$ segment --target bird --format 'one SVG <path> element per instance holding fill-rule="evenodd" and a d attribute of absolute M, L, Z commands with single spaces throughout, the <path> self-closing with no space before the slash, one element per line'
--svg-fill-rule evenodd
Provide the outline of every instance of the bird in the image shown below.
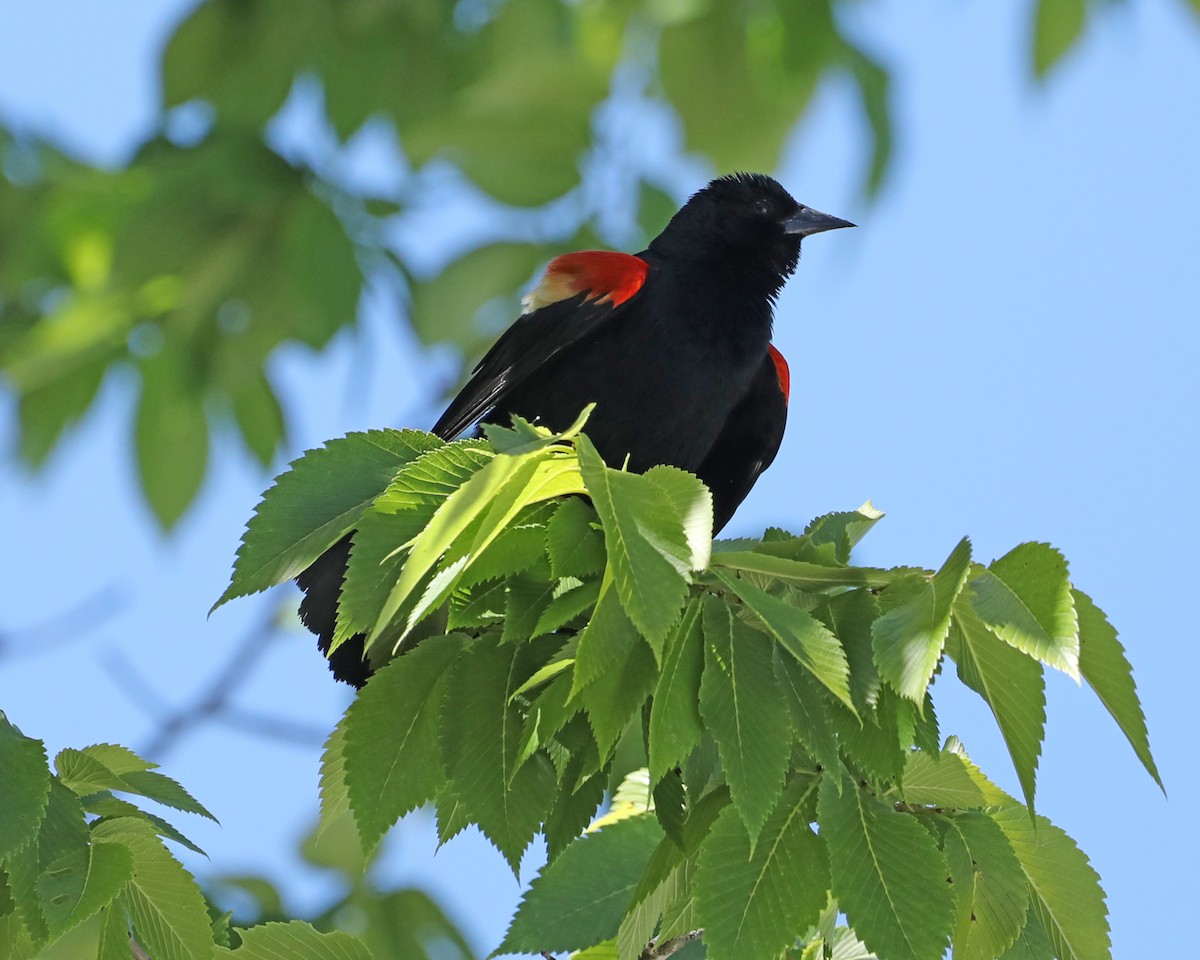
<path fill-rule="evenodd" d="M 782 287 L 797 268 L 803 238 L 855 224 L 798 203 L 778 181 L 761 173 L 736 173 L 716 178 L 690 197 L 646 248 L 637 254 L 593 250 L 562 254 L 550 261 L 542 277 L 523 300 L 523 312 L 487 352 L 431 430 L 448 441 L 485 422 L 508 426 L 514 414 L 557 432 L 568 428 L 588 403 L 596 403 L 584 430 L 607 465 L 640 473 L 661 463 L 694 473 L 712 489 L 715 533 L 724 527 L 778 451 L 786 422 L 790 377 L 787 363 L 771 342 L 774 306 Z M 352 532 L 335 544 L 296 578 L 305 595 L 300 607 L 301 621 L 314 632 L 336 678 L 360 687 L 372 673 L 360 635 L 344 642 L 329 656 L 339 596 L 352 544 Z"/>

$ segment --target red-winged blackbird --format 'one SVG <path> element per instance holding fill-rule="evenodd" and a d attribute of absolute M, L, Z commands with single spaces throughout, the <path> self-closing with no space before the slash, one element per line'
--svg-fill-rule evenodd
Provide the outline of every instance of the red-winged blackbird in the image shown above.
<path fill-rule="evenodd" d="M 789 381 L 787 364 L 770 343 L 775 298 L 797 265 L 802 237 L 854 224 L 798 204 L 776 180 L 756 173 L 720 177 L 690 198 L 647 249 L 636 255 L 596 251 L 567 254 L 552 260 L 538 286 L 525 298 L 525 312 L 496 342 L 432 430 L 447 441 L 482 420 L 507 425 L 514 413 L 558 431 L 568 427 L 587 403 L 597 404 L 584 430 L 608 464 L 641 472 L 656 464 L 670 464 L 696 474 L 713 490 L 716 531 L 722 528 L 776 455 L 785 427 Z M 352 535 L 345 537 L 296 578 L 306 595 L 299 615 L 327 653 Z M 329 661 L 335 676 L 360 687 L 372 670 L 363 658 L 361 636 L 340 645 Z"/>

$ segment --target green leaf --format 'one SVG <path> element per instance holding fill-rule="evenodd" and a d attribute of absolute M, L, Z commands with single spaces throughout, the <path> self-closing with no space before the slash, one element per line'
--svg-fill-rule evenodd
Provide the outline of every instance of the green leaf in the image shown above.
<path fill-rule="evenodd" d="M 324 744 L 320 766 L 320 816 L 315 838 L 319 840 L 329 826 L 350 810 L 349 791 L 345 778 L 345 743 L 347 720 L 345 715 L 330 733 Z"/>
<path fill-rule="evenodd" d="M 1027 809 L 1014 804 L 992 814 L 1014 850 L 1031 888 L 1034 908 L 1060 960 L 1101 960 L 1110 956 L 1109 930 L 1104 896 L 1099 877 L 1084 854 L 1067 834 L 1044 817 L 1038 816 L 1032 821 Z"/>
<path fill-rule="evenodd" d="M 501 642 L 510 643 L 519 643 L 536 635 L 538 623 L 552 601 L 558 583 L 535 573 L 521 573 L 508 579 L 505 614 Z"/>
<path fill-rule="evenodd" d="M 729 807 L 722 813 L 703 845 L 694 880 L 698 924 L 702 925 L 709 958 L 716 960 L 775 957 L 792 944 L 817 919 L 828 898 L 830 875 L 825 845 L 809 827 L 813 809 L 810 795 L 814 787 L 797 782 L 790 785 L 765 823 L 756 843 L 752 843 L 739 816 Z"/>
<path fill-rule="evenodd" d="M 627 909 L 640 876 L 657 844 L 663 837 L 662 831 L 652 814 L 624 818 L 573 843 L 533 881 L 496 953 L 530 953 L 579 950 L 616 936 L 620 922 Z"/>
<path fill-rule="evenodd" d="M 98 941 L 97 960 L 128 960 L 131 955 L 131 948 L 128 924 L 122 910 L 111 908 L 102 912 L 102 921 Z"/>
<path fill-rule="evenodd" d="M 1032 904 L 1027 912 L 1023 929 L 1014 944 L 1000 956 L 997 960 L 1057 960 L 1057 956 Z"/>
<path fill-rule="evenodd" d="M 26 737 L 0 711 L 0 767 L 5 773 L 0 779 L 0 809 L 5 813 L 0 818 L 0 860 L 26 845 L 36 834 L 47 807 L 52 778 L 49 770 L 44 746 L 41 741 Z"/>
<path fill-rule="evenodd" d="M 670 502 L 681 522 L 689 549 L 691 569 L 697 571 L 706 570 L 711 556 L 714 520 L 712 492 L 695 475 L 671 466 L 658 465 L 645 472 L 645 477 L 658 485 Z"/>
<path fill-rule="evenodd" d="M 541 662 L 533 663 L 546 646 L 538 641 L 520 647 L 501 645 L 493 635 L 485 635 L 476 640 L 458 660 L 451 673 L 443 703 L 440 734 L 444 760 L 455 798 L 462 803 L 468 816 L 501 852 L 516 875 L 522 853 L 533 838 L 555 795 L 555 777 L 545 757 L 536 755 L 522 765 L 518 763 L 524 724 L 510 697 Z"/>
<path fill-rule="evenodd" d="M 592 821 L 606 794 L 607 777 L 604 771 L 600 771 L 585 779 L 575 790 L 569 790 L 568 784 L 574 782 L 575 776 L 563 776 L 563 785 L 555 798 L 553 806 L 545 821 L 544 832 L 546 840 L 548 861 L 553 864 L 580 836 Z M 582 766 L 582 757 L 568 770 L 572 774 Z"/>
<path fill-rule="evenodd" d="M 216 818 L 175 780 L 147 768 L 151 766 L 131 752 L 111 745 L 100 745 L 79 750 L 65 748 L 55 757 L 55 767 L 63 783 L 79 795 L 86 795 L 105 790 L 129 793 L 145 797 L 172 808 L 201 815 L 216 822 Z M 106 765 L 105 760 L 111 758 L 123 772 L 119 774 Z"/>
<path fill-rule="evenodd" d="M 601 648 L 589 626 L 580 642 L 579 656 L 589 655 L 589 662 L 594 661 L 598 647 L 606 652 L 607 664 L 578 693 L 587 710 L 588 721 L 594 733 L 600 753 L 601 762 L 605 762 L 620 736 L 653 691 L 657 678 L 657 663 L 651 647 L 629 626 L 617 637 L 605 637 L 606 642 Z M 619 617 L 625 617 L 618 605 L 613 603 Z M 578 659 L 575 666 L 578 672 L 583 661 Z M 580 687 L 576 679 L 575 688 Z"/>
<path fill-rule="evenodd" d="M 1040 79 L 1077 43 L 1082 34 L 1086 18 L 1086 0 L 1037 0 L 1033 31 L 1032 55 L 1034 75 Z"/>
<path fill-rule="evenodd" d="M 600 595 L 601 583 L 597 581 L 589 581 L 560 593 L 552 599 L 540 616 L 534 629 L 532 636 L 536 637 L 559 630 L 564 626 L 581 617 L 596 605 Z"/>
<path fill-rule="evenodd" d="M 242 942 L 236 951 L 221 947 L 216 948 L 215 957 L 238 960 L 372 960 L 372 953 L 360 940 L 340 931 L 320 932 L 304 921 L 294 920 L 287 922 L 270 922 L 237 930 Z"/>
<path fill-rule="evenodd" d="M 277 478 L 255 510 L 239 547 L 230 584 L 213 609 L 233 598 L 257 592 L 296 576 L 355 524 L 402 466 L 443 443 L 437 437 L 414 430 L 378 430 L 365 433 L 353 433 L 304 454 Z"/>
<path fill-rule="evenodd" d="M 46 911 L 48 905 L 39 893 L 39 881 L 52 866 L 57 867 L 71 857 L 86 856 L 88 833 L 83 810 L 78 797 L 56 780 L 52 780 L 44 812 L 38 824 L 36 835 L 19 850 L 10 853 L 5 862 L 11 896 L 34 944 L 42 944 L 49 938 L 51 932 Z"/>
<path fill-rule="evenodd" d="M 849 563 L 852 549 L 884 515 L 881 511 L 877 510 L 869 500 L 854 511 L 845 511 L 829 513 L 816 518 L 805 528 L 804 536 L 812 545 L 817 546 L 828 543 L 833 545 L 836 559 L 843 565 Z"/>
<path fill-rule="evenodd" d="M 900 794 L 906 803 L 956 809 L 971 809 L 1010 803 L 1011 799 L 1002 791 L 992 785 L 984 778 L 974 775 L 966 758 L 955 752 L 944 750 L 936 757 L 922 751 L 914 751 L 907 754 Z"/>
<path fill-rule="evenodd" d="M 849 668 L 844 650 L 838 640 L 824 625 L 805 610 L 770 594 L 748 582 L 722 570 L 715 570 L 715 574 L 723 584 L 736 594 L 763 625 L 767 632 L 820 682 L 853 711 L 849 682 Z"/>
<path fill-rule="evenodd" d="M 213 2 L 200 5 L 171 35 L 163 58 L 162 85 L 164 107 L 171 107 L 199 97 L 214 103 L 223 121 L 254 129 L 261 127 L 282 105 L 292 85 L 294 75 L 302 69 L 304 52 L 311 43 L 312 16 L 288 16 L 285 5 L 273 0 L 246 5 L 234 2 Z"/>
<path fill-rule="evenodd" d="M 135 445 L 139 474 L 144 494 L 156 518 L 163 527 L 169 529 L 178 521 L 199 490 L 207 468 L 209 429 L 201 390 L 179 349 L 165 349 L 155 356 L 142 362 L 142 381 L 135 422 Z"/>
<path fill-rule="evenodd" d="M 673 767 L 687 756 L 703 735 L 703 724 L 698 707 L 701 677 L 704 659 L 704 643 L 701 625 L 701 603 L 694 599 L 689 604 L 679 622 L 668 637 L 665 646 L 661 671 L 654 693 L 650 714 L 648 736 L 648 758 L 651 781 L 656 783 Z"/>
<path fill-rule="evenodd" d="M 1079 621 L 1080 644 L 1079 665 L 1081 674 L 1119 725 L 1144 767 L 1165 793 L 1165 788 L 1151 753 L 1145 719 L 1132 676 L 1132 670 L 1115 630 L 1089 596 L 1078 590 L 1072 590 Z"/>
<path fill-rule="evenodd" d="M 956 902 L 956 922 L 953 937 L 953 960 L 994 960 L 1014 942 L 1025 924 L 1030 892 L 1019 862 L 1006 836 L 989 816 L 978 813 L 967 813 L 944 819 L 945 829 L 943 849 L 949 864 Z"/>
<path fill-rule="evenodd" d="M 918 576 L 895 583 L 881 594 L 883 612 L 872 627 L 874 657 L 880 673 L 898 692 L 916 702 L 922 702 L 936 666 L 940 659 L 949 629 L 953 605 L 965 582 L 969 567 L 971 553 L 969 540 L 964 537 L 931 580 Z"/>
<path fill-rule="evenodd" d="M 596 575 L 604 569 L 606 558 L 603 532 L 592 524 L 598 524 L 598 518 L 595 512 L 583 499 L 569 498 L 560 505 L 547 525 L 546 534 L 546 551 L 549 558 L 553 575 L 557 577 L 574 577 L 582 579 Z"/>
<path fill-rule="evenodd" d="M 151 826 L 136 818 L 120 818 L 99 823 L 92 828 L 92 838 L 97 843 L 117 843 L 129 850 L 133 858 L 133 876 L 117 901 L 128 911 L 138 941 L 155 960 L 207 960 L 212 956 L 214 947 L 210 922 L 203 895 L 194 880 L 164 847 Z"/>
<path fill-rule="evenodd" d="M 958 675 L 963 682 L 983 698 L 995 716 L 1016 770 L 1026 802 L 1032 808 L 1036 785 L 1036 774 L 1045 729 L 1045 699 L 1043 669 L 1037 661 L 1002 642 L 974 616 L 963 602 L 956 609 Z"/>
<path fill-rule="evenodd" d="M 606 577 L 602 582 L 594 613 L 580 636 L 574 671 L 573 693 L 577 694 L 612 668 L 613 664 L 629 654 L 639 642 L 639 635 L 622 606 L 611 580 Z"/>
<path fill-rule="evenodd" d="M 402 467 L 357 522 L 345 583 L 339 599 L 337 641 L 370 630 L 378 619 L 389 590 L 397 582 L 406 555 L 398 551 L 401 546 L 409 543 L 425 529 L 440 506 L 464 483 L 491 461 L 493 454 L 482 441 L 460 441 L 430 449 Z"/>
<path fill-rule="evenodd" d="M 970 600 L 976 615 L 1004 641 L 1079 681 L 1078 659 L 1079 653 L 1078 626 L 1065 560 L 1056 549 L 1044 543 L 1025 543 L 1015 548 L 970 582 Z"/>
<path fill-rule="evenodd" d="M 230 395 L 235 419 L 247 447 L 261 465 L 265 468 L 270 466 L 278 449 L 286 438 L 286 429 L 283 411 L 278 398 L 264 370 L 242 376 L 232 387 Z"/>
<path fill-rule="evenodd" d="M 852 699 L 858 712 L 862 713 L 876 704 L 880 688 L 880 678 L 874 662 L 872 628 L 881 611 L 875 595 L 870 589 L 860 588 L 841 593 L 829 598 L 823 609 L 818 609 L 817 613 L 837 637 L 844 650 L 849 667 L 849 680 Z"/>
<path fill-rule="evenodd" d="M 648 478 L 608 468 L 586 437 L 581 435 L 576 442 L 580 466 L 587 490 L 603 523 L 608 562 L 621 602 L 632 621 L 654 649 L 660 650 L 667 633 L 676 621 L 686 598 L 691 551 L 682 525 L 662 488 Z"/>
<path fill-rule="evenodd" d="M 346 713 L 344 752 L 345 782 L 364 850 L 372 851 L 389 828 L 405 813 L 433 799 L 444 781 L 439 759 L 438 724 L 449 672 L 464 648 L 461 634 L 429 638 L 373 675 Z"/>
<path fill-rule="evenodd" d="M 858 47 L 843 39 L 842 53 L 850 72 L 859 90 L 864 115 L 867 121 L 871 144 L 870 159 L 865 184 L 865 192 L 869 197 L 878 193 L 889 165 L 893 146 L 893 134 L 889 104 L 889 92 L 890 80 L 887 70 Z"/>
<path fill-rule="evenodd" d="M 734 615 L 729 605 L 715 598 L 706 599 L 703 612 L 705 663 L 700 690 L 700 712 L 717 743 L 734 804 L 748 831 L 752 848 L 769 813 L 776 806 L 788 764 L 791 742 L 788 710 L 775 683 L 770 642 Z"/>
<path fill-rule="evenodd" d="M 833 894 L 856 932 L 873 951 L 891 960 L 941 960 L 953 927 L 953 905 L 947 882 L 948 864 L 931 835 L 911 816 L 894 811 L 846 778 L 840 787 L 832 770 L 822 776 L 818 808 L 820 836 L 826 840 L 832 870 Z"/>
<path fill-rule="evenodd" d="M 118 843 L 94 843 L 89 846 L 75 849 L 48 866 L 37 879 L 37 890 L 52 938 L 57 938 L 97 913 L 112 902 L 130 880 L 133 872 L 133 856 L 127 848 Z"/>
<path fill-rule="evenodd" d="M 172 840 L 202 856 L 208 856 L 204 851 L 163 818 L 144 810 L 129 802 L 115 797 L 106 791 L 83 798 L 84 809 L 103 818 L 130 817 L 139 818 L 151 825 L 160 837 Z"/>
<path fill-rule="evenodd" d="M 831 722 L 823 691 L 809 673 L 803 670 L 795 659 L 777 650 L 774 659 L 775 675 L 789 708 L 797 737 L 816 763 L 827 769 L 836 769 L 840 763 L 840 750 L 835 730 Z"/>
<path fill-rule="evenodd" d="M 713 553 L 711 566 L 759 574 L 812 591 L 820 591 L 832 587 L 857 587 L 884 588 L 906 573 L 904 571 L 893 571 L 863 567 L 834 567 L 814 562 L 793 560 L 757 552 L 737 550 L 722 550 Z"/>

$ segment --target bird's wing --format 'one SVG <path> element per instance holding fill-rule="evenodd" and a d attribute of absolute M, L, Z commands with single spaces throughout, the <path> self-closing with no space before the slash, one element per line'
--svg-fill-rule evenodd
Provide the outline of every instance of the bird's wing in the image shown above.
<path fill-rule="evenodd" d="M 715 443 L 696 472 L 712 490 L 714 497 L 714 532 L 718 532 L 729 520 L 752 488 L 760 474 L 773 462 L 783 437 L 786 422 L 790 380 L 787 363 L 772 344 L 748 390 L 732 411 Z"/>
<path fill-rule="evenodd" d="M 619 314 L 642 289 L 650 269 L 648 262 L 637 256 L 607 251 L 585 251 L 561 256 L 551 261 L 542 279 L 523 301 L 525 311 L 482 358 L 470 379 L 435 424 L 433 432 L 447 441 L 478 421 L 510 391 L 571 344 L 576 343 Z"/>

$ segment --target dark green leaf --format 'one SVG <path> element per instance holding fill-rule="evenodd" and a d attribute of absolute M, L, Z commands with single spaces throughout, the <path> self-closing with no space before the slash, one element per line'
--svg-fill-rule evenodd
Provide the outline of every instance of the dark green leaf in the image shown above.
<path fill-rule="evenodd" d="M 529 663 L 541 649 L 537 642 L 520 647 L 501 645 L 494 636 L 486 635 L 475 641 L 464 656 L 459 657 L 450 675 L 443 706 L 440 732 L 444 759 L 454 798 L 461 802 L 467 815 L 502 853 L 515 874 L 523 851 L 536 833 L 555 796 L 555 777 L 544 756 L 536 755 L 524 764 L 518 764 L 523 728 L 520 713 L 510 701 L 512 693 L 533 673 Z"/>
<path fill-rule="evenodd" d="M 257 507 L 239 547 L 230 584 L 215 606 L 234 598 L 262 590 L 295 576 L 351 529 L 400 468 L 424 452 L 443 445 L 437 437 L 417 431 L 377 430 L 366 433 L 353 433 L 306 453 L 278 477 Z"/>
<path fill-rule="evenodd" d="M 956 922 L 953 937 L 953 960 L 994 960 L 1015 941 L 1025 923 L 1030 891 L 1019 862 L 1005 834 L 990 817 L 979 813 L 966 813 L 945 819 L 944 850 L 950 869 L 956 902 Z"/>
<path fill-rule="evenodd" d="M 693 600 L 668 638 L 665 647 L 661 672 L 655 692 L 650 714 L 648 740 L 649 769 L 652 782 L 657 782 L 670 769 L 685 758 L 704 733 L 698 705 L 704 658 L 704 641 L 701 626 L 701 602 Z"/>
<path fill-rule="evenodd" d="M 828 898 L 830 877 L 825 845 L 808 825 L 812 816 L 811 787 L 797 783 L 790 785 L 763 826 L 756 843 L 752 843 L 738 814 L 727 807 L 704 842 L 694 880 L 697 920 L 704 930 L 704 940 L 711 960 L 733 960 L 774 957 L 791 944 L 817 919 Z"/>
<path fill-rule="evenodd" d="M 26 737 L 0 711 L 0 767 L 5 773 L 0 779 L 0 808 L 4 813 L 0 818 L 0 860 L 24 846 L 36 835 L 46 810 L 52 779 L 47 763 L 45 748 L 41 741 Z"/>
<path fill-rule="evenodd" d="M 892 960 L 941 960 L 954 924 L 948 865 L 932 836 L 911 816 L 898 813 L 846 778 L 840 788 L 833 770 L 823 774 L 819 804 L 820 836 L 826 840 L 832 869 L 833 893 L 855 931 L 873 951 Z"/>
<path fill-rule="evenodd" d="M 615 936 L 643 869 L 663 834 L 653 815 L 641 815 L 620 820 L 572 844 L 533 881 L 496 953 L 580 950 Z"/>
<path fill-rule="evenodd" d="M 346 788 L 364 849 L 371 852 L 387 830 L 405 813 L 433 799 L 443 782 L 438 743 L 438 725 L 448 674 L 463 649 L 464 638 L 460 635 L 430 638 L 375 673 L 346 713 L 344 753 Z"/>
<path fill-rule="evenodd" d="M 547 525 L 546 534 L 546 548 L 553 574 L 558 577 L 588 578 L 603 571 L 606 559 L 603 532 L 592 524 L 598 524 L 596 513 L 583 499 L 569 498 L 560 505 Z"/>
<path fill-rule="evenodd" d="M 700 712 L 717 743 L 735 807 L 746 826 L 752 848 L 755 844 L 769 812 L 776 807 L 788 763 L 792 737 L 787 709 L 774 678 L 771 645 L 764 636 L 736 617 L 728 605 L 716 598 L 706 599 L 703 612 L 705 662 L 700 691 Z"/>

